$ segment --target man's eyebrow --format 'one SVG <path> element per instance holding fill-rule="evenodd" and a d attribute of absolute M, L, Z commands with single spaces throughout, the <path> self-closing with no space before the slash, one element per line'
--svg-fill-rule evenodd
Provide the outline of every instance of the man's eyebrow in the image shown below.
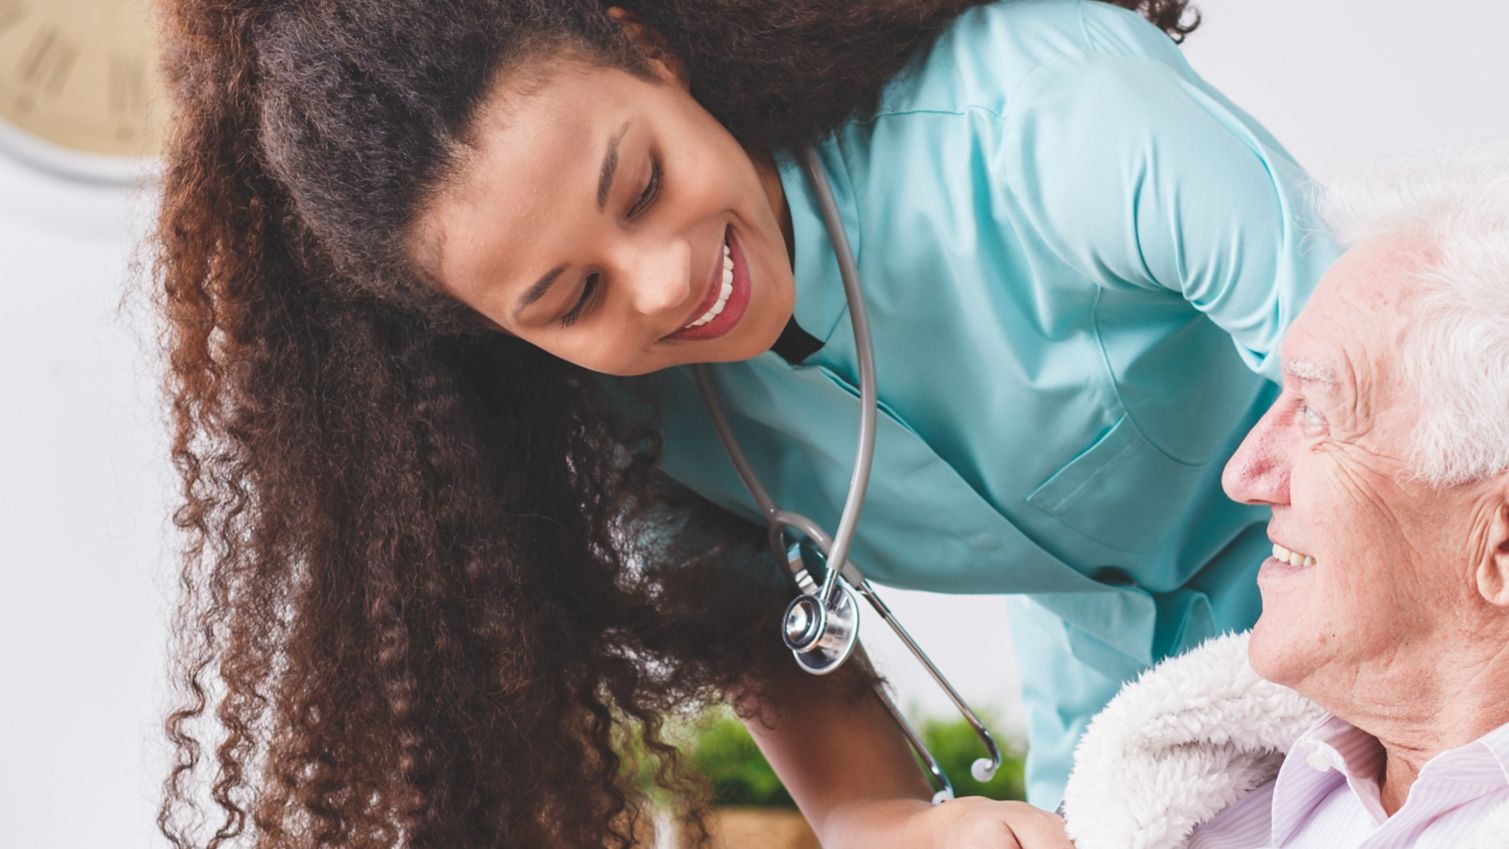
<path fill-rule="evenodd" d="M 1285 373 L 1303 382 L 1309 382 L 1334 385 L 1338 382 L 1331 368 L 1323 364 L 1303 359 L 1298 359 L 1285 363 L 1283 369 Z"/>
<path fill-rule="evenodd" d="M 512 313 L 512 317 L 516 322 L 520 313 L 545 295 L 553 283 L 566 269 L 566 265 L 560 265 L 547 272 L 526 290 L 518 300 Z"/>
<path fill-rule="evenodd" d="M 601 168 L 600 177 L 597 189 L 597 204 L 600 211 L 604 210 L 615 173 L 619 162 L 618 149 L 621 141 L 630 125 L 631 121 L 626 120 L 609 140 Z"/>

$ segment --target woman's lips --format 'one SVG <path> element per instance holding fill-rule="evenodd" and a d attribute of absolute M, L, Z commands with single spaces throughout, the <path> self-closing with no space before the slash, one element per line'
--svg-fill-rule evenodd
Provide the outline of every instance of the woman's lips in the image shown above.
<path fill-rule="evenodd" d="M 717 338 L 732 330 L 742 318 L 749 304 L 751 286 L 745 257 L 731 227 L 726 232 L 725 243 L 728 247 L 733 266 L 731 285 L 732 289 L 721 312 L 707 323 L 694 327 L 684 327 L 664 338 L 673 341 L 700 341 Z M 721 249 L 720 245 L 720 261 L 709 283 L 707 292 L 688 320 L 690 322 L 705 314 L 717 301 L 722 280 Z"/>

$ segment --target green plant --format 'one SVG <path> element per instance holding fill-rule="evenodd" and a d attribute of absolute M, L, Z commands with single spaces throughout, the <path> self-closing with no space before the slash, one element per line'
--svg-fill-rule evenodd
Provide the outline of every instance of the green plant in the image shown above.
<path fill-rule="evenodd" d="M 794 808 L 794 803 L 757 747 L 742 722 L 725 710 L 715 710 L 695 727 L 684 755 L 711 782 L 717 804 L 735 806 Z M 919 729 L 922 737 L 954 785 L 957 796 L 978 795 L 1000 800 L 1020 800 L 1025 798 L 1024 754 L 1019 748 L 1003 743 L 1003 762 L 995 777 L 988 783 L 977 782 L 969 770 L 974 761 L 986 753 L 972 727 L 961 717 L 956 719 L 925 721 Z"/>
<path fill-rule="evenodd" d="M 957 796 L 976 795 L 999 800 L 1025 800 L 1024 766 L 1026 753 L 1002 740 L 997 740 L 1003 751 L 1003 764 L 989 783 L 975 781 L 971 773 L 971 765 L 977 759 L 985 756 L 986 751 L 972 726 L 962 717 L 949 720 L 930 720 L 923 723 L 919 731 L 924 741 L 953 785 Z"/>
<path fill-rule="evenodd" d="M 721 805 L 778 808 L 795 808 L 795 804 L 739 719 L 726 711 L 716 711 L 699 724 L 686 753 L 687 757 L 712 785 L 716 803 Z"/>

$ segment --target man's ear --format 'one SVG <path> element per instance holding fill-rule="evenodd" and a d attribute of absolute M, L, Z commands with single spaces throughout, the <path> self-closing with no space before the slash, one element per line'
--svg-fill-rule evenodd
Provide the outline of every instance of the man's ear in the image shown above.
<path fill-rule="evenodd" d="M 1489 602 L 1500 607 L 1509 608 L 1509 475 L 1505 475 L 1496 490 L 1497 503 L 1494 507 L 1484 553 L 1477 569 L 1476 580 L 1480 594 Z"/>
<path fill-rule="evenodd" d="M 649 28 L 631 12 L 620 7 L 612 6 L 607 9 L 607 14 L 624 29 L 630 39 L 639 49 L 654 75 L 663 81 L 689 91 L 689 80 L 684 63 L 670 50 L 669 45 L 661 33 Z"/>

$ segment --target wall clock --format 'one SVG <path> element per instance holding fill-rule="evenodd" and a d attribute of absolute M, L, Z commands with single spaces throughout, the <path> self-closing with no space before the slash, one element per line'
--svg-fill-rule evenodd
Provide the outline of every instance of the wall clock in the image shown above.
<path fill-rule="evenodd" d="M 154 28 L 149 0 L 0 0 L 0 150 L 30 165 L 71 179 L 111 183 L 135 182 L 151 174 L 163 137 L 168 105 L 157 73 Z"/>

